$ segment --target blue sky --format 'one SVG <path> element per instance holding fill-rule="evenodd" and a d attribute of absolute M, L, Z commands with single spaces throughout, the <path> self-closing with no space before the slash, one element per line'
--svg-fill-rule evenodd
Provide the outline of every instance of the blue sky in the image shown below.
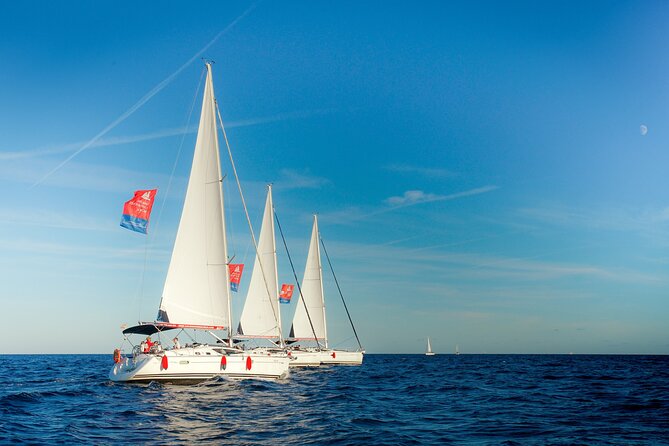
<path fill-rule="evenodd" d="M 266 183 L 274 183 L 275 202 L 300 278 L 306 255 L 313 212 L 319 213 L 321 231 L 367 352 L 422 352 L 428 335 L 438 352 L 502 353 L 669 353 L 669 180 L 668 176 L 669 46 L 669 5 L 665 2 L 291 2 L 201 2 L 197 7 L 183 2 L 26 2 L 0 2 L 0 299 L 1 353 L 111 352 L 121 339 L 119 325 L 155 317 L 190 165 L 201 96 L 203 66 L 198 54 L 214 60 L 214 85 L 254 222 L 260 222 Z M 118 227 L 123 204 L 136 189 L 159 187 L 148 238 Z M 232 182 L 226 182 L 232 251 L 250 267 L 249 239 Z M 330 274 L 325 274 L 328 324 L 333 345 L 352 346 L 352 338 Z M 281 254 L 280 281 L 293 283 L 285 255 Z M 286 330 L 295 305 L 282 307 Z M 232 306 L 239 315 L 245 285 Z"/>

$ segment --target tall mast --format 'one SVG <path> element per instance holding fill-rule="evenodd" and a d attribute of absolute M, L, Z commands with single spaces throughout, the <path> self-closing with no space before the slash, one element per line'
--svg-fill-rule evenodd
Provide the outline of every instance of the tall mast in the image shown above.
<path fill-rule="evenodd" d="M 227 309 L 229 322 L 227 329 L 229 346 L 232 346 L 232 326 L 233 324 L 232 317 L 230 287 L 230 280 L 228 255 L 227 246 L 227 234 L 225 220 L 225 213 L 224 200 L 222 190 L 222 180 L 223 180 L 221 168 L 219 144 L 218 137 L 218 133 L 214 131 L 213 136 L 216 149 L 216 163 L 220 185 L 218 189 L 220 197 L 221 207 L 221 216 L 223 231 L 223 257 L 225 261 L 225 290 L 224 294 L 227 304 Z M 210 81 L 213 76 L 212 73 L 212 64 L 209 60 L 205 62 L 207 70 L 207 76 Z M 212 109 L 212 115 L 216 105 L 216 101 L 214 97 L 214 103 Z M 213 88 L 213 81 L 212 83 L 212 90 Z"/>
<path fill-rule="evenodd" d="M 270 299 L 275 298 L 272 307 L 276 306 L 276 312 L 275 317 L 278 325 L 279 339 L 279 344 L 281 348 L 285 347 L 285 341 L 282 333 L 281 312 L 279 302 L 279 294 L 278 289 L 274 290 L 274 297 L 269 288 L 269 284 L 266 283 Z M 276 259 L 276 243 L 274 221 L 273 214 L 274 216 L 274 209 L 272 193 L 272 185 L 268 184 L 268 192 L 270 199 L 270 217 L 271 225 L 270 225 L 272 233 L 271 235 L 274 258 Z M 274 277 L 278 278 L 278 266 L 276 261 L 274 263 Z"/>
<path fill-rule="evenodd" d="M 323 321 L 324 333 L 325 336 L 324 343 L 326 349 L 328 348 L 328 344 L 327 327 L 325 305 L 323 286 L 322 273 L 322 265 L 320 251 L 320 247 L 318 242 L 320 238 L 320 233 L 318 227 L 318 221 L 316 213 L 314 216 L 314 230 L 316 234 L 316 253 L 318 261 L 318 268 L 320 287 L 320 292 L 322 304 Z"/>

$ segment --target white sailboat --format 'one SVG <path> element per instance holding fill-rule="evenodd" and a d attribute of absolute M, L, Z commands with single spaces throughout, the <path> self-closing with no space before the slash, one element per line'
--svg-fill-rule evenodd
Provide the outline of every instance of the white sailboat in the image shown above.
<path fill-rule="evenodd" d="M 270 341 L 275 347 L 283 349 L 283 338 L 281 328 L 281 317 L 278 302 L 278 281 L 275 232 L 273 214 L 272 187 L 268 184 L 268 190 L 260 234 L 257 245 L 257 254 L 255 259 L 249 286 L 246 298 L 235 337 L 239 339 L 264 339 Z"/>
<path fill-rule="evenodd" d="M 428 336 L 427 341 L 427 346 L 425 355 L 428 356 L 434 356 L 435 354 L 432 349 L 430 339 Z"/>
<path fill-rule="evenodd" d="M 318 359 L 321 364 L 337 364 L 358 365 L 362 363 L 364 351 L 360 350 L 356 351 L 338 350 L 329 348 L 328 344 L 325 305 L 322 278 L 322 269 L 317 215 L 314 220 L 305 271 L 289 336 L 291 343 L 298 343 L 307 341 L 316 342 L 316 347 L 293 347 L 291 353 L 296 359 L 290 366 L 299 366 L 314 362 Z"/>
<path fill-rule="evenodd" d="M 253 351 L 270 355 L 287 355 L 288 353 L 281 329 L 281 316 L 279 306 L 278 293 L 279 285 L 278 281 L 275 232 L 273 213 L 272 187 L 268 184 L 268 191 L 256 255 L 249 287 L 235 338 L 243 340 L 267 340 L 273 344 L 269 346 L 259 346 L 252 349 Z M 304 366 L 320 366 L 320 352 L 296 355 L 291 352 L 289 365 L 293 367 Z"/>
<path fill-rule="evenodd" d="M 135 346 L 131 356 L 125 357 L 115 351 L 115 363 L 108 377 L 113 381 L 159 381 L 178 382 L 197 381 L 219 376 L 238 378 L 254 378 L 275 379 L 287 376 L 289 357 L 248 352 L 232 347 L 230 334 L 232 322 L 225 219 L 223 209 L 222 183 L 211 64 L 206 63 L 207 74 L 200 120 L 192 165 L 185 199 L 164 287 L 157 320 L 125 329 L 123 335 L 138 334 L 145 336 L 172 329 L 190 329 L 207 332 L 212 336 L 212 344 L 196 343 L 166 350 L 158 344 L 145 349 Z M 214 333 L 218 330 L 227 330 L 227 342 Z"/>

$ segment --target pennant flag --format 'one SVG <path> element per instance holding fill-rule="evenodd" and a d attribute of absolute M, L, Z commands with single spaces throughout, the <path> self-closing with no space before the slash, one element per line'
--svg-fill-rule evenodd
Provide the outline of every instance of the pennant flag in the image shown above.
<path fill-rule="evenodd" d="M 279 302 L 282 303 L 290 303 L 291 298 L 293 293 L 294 285 L 290 284 L 282 284 L 282 285 L 279 297 Z"/>
<path fill-rule="evenodd" d="M 230 287 L 233 292 L 238 292 L 238 290 L 244 266 L 243 264 L 229 264 Z"/>
<path fill-rule="evenodd" d="M 120 225 L 125 228 L 138 232 L 146 234 L 150 215 L 157 189 L 151 190 L 136 190 L 133 198 L 124 204 L 122 219 Z"/>

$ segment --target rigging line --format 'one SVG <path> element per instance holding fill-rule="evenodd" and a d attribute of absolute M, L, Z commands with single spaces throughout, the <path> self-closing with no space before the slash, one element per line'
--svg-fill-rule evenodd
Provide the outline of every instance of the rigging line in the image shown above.
<path fill-rule="evenodd" d="M 227 180 L 227 175 L 225 175 L 222 182 L 224 210 L 223 211 L 224 215 L 230 215 L 229 194 L 227 184 L 223 182 Z M 232 246 L 232 256 L 230 253 L 231 244 L 233 244 L 233 240 L 229 239 L 227 245 L 228 250 L 226 262 L 230 263 L 236 256 L 236 250 L 235 246 Z M 226 220 L 226 228 L 229 234 L 234 234 L 232 218 L 231 219 Z"/>
<path fill-rule="evenodd" d="M 262 261 L 260 261 L 260 256 L 256 239 L 254 234 L 245 200 L 243 194 L 240 181 L 236 169 L 228 139 L 217 102 L 215 102 L 216 109 L 230 160 L 232 168 L 237 184 L 244 210 L 246 219 L 248 224 L 256 254 L 267 293 L 270 299 L 270 304 L 272 300 L 272 293 L 270 292 L 263 266 Z M 270 305 L 279 333 L 279 337 L 282 345 L 284 344 L 284 340 L 281 327 L 279 321 L 274 305 Z"/>
<path fill-rule="evenodd" d="M 351 317 L 348 309 L 342 292 L 335 274 L 333 267 L 326 249 L 322 238 L 319 233 L 318 235 L 329 265 L 331 270 L 338 290 L 348 317 L 350 323 L 359 346 L 360 350 L 362 350 L 362 346 L 356 330 Z"/>
<path fill-rule="evenodd" d="M 300 300 L 303 304 L 311 328 L 314 335 L 314 339 L 316 342 L 319 349 L 321 348 L 320 342 L 318 341 L 318 337 L 316 334 L 315 329 L 310 316 L 306 302 L 304 299 L 299 281 L 297 277 L 293 262 L 289 252 L 285 238 L 278 218 L 278 214 L 273 210 L 273 211 L 280 233 L 287 255 L 296 283 L 298 290 Z"/>

